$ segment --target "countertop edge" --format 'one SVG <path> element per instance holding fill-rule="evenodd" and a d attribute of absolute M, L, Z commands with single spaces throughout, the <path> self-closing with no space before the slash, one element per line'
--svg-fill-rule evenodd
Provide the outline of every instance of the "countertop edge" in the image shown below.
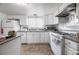
<path fill-rule="evenodd" d="M 1 42 L 0 41 L 0 45 L 4 44 L 10 41 L 12 41 L 12 40 L 22 36 L 23 35 L 17 35 L 16 37 L 10 38 L 5 40 Z"/>
<path fill-rule="evenodd" d="M 64 36 L 65 39 L 70 40 L 74 42 L 79 43 L 79 41 L 72 39 L 65 37 Z"/>
<path fill-rule="evenodd" d="M 52 31 L 16 31 L 19 32 L 54 32 Z"/>

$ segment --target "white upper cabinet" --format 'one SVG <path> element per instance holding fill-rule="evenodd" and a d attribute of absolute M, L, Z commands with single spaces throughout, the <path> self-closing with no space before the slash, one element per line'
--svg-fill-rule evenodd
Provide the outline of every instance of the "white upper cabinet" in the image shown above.
<path fill-rule="evenodd" d="M 56 17 L 52 15 L 49 15 L 44 17 L 45 23 L 45 25 L 51 25 L 58 24 L 58 17 Z"/>
<path fill-rule="evenodd" d="M 14 25 L 15 21 L 11 20 L 3 20 L 2 23 L 2 27 L 9 27 L 7 28 L 12 27 L 14 27 L 15 23 Z"/>
<path fill-rule="evenodd" d="M 3 20 L 2 23 L 2 27 L 7 28 L 15 28 L 15 30 L 19 30 L 20 28 L 19 22 L 15 20 Z"/>
<path fill-rule="evenodd" d="M 27 16 L 21 16 L 20 21 L 20 25 L 28 25 L 27 22 Z"/>
<path fill-rule="evenodd" d="M 8 15 L 8 19 L 19 19 L 20 21 L 20 25 L 27 25 L 27 16 L 21 15 Z"/>
<path fill-rule="evenodd" d="M 44 28 L 44 21 L 42 17 L 37 18 L 35 17 L 29 17 L 28 20 L 28 27 L 31 28 L 41 28 L 39 29 Z"/>

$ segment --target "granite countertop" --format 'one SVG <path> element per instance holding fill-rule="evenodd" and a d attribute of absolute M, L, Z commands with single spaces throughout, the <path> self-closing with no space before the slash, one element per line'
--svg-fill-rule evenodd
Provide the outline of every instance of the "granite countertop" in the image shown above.
<path fill-rule="evenodd" d="M 3 40 L 4 41 L 0 42 L 0 46 L 1 45 L 5 43 L 15 39 L 22 36 L 23 35 L 18 35 L 15 37 L 10 38 Z"/>
<path fill-rule="evenodd" d="M 77 43 L 79 43 L 79 40 L 77 40 L 66 38 L 69 40 L 73 41 Z"/>
<path fill-rule="evenodd" d="M 39 31 L 36 31 L 37 30 L 17 31 L 17 32 L 51 32 L 49 30 L 39 30 Z M 52 31 L 51 31 L 52 32 Z"/>
<path fill-rule="evenodd" d="M 78 43 L 79 43 L 79 40 L 74 37 L 68 36 L 65 35 L 64 38 L 75 42 Z"/>

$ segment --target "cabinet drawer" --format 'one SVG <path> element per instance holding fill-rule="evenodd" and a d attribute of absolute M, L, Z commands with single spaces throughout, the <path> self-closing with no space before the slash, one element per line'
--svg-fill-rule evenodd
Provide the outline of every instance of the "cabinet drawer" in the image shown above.
<path fill-rule="evenodd" d="M 65 55 L 77 55 L 78 51 L 75 50 L 67 46 L 65 46 Z"/>
<path fill-rule="evenodd" d="M 73 41 L 66 39 L 65 40 L 65 45 L 66 45 L 78 51 L 79 51 L 79 44 Z"/>

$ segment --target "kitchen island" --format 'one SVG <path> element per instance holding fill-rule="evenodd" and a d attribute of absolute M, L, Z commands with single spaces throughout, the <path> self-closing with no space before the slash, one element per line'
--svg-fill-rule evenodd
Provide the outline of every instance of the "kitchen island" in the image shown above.
<path fill-rule="evenodd" d="M 5 41 L 0 42 L 0 55 L 20 55 L 20 51 L 21 43 L 21 36 L 23 35 L 18 35 L 15 37 L 10 38 L 3 40 Z"/>

